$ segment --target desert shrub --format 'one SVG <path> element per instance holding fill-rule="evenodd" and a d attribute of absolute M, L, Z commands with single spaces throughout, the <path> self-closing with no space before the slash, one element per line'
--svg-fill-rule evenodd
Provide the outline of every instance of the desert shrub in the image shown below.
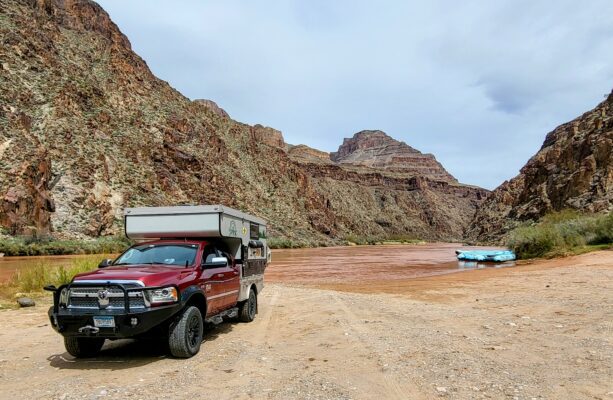
<path fill-rule="evenodd" d="M 608 244 L 613 243 L 613 213 L 610 213 L 604 217 L 597 219 L 594 225 L 592 232 L 592 236 L 590 237 L 589 244 L 595 244 L 593 245 L 604 244 Z"/>
<path fill-rule="evenodd" d="M 345 243 L 348 244 L 350 243 L 360 245 L 364 245 L 368 244 L 368 240 L 364 237 L 360 237 L 352 234 L 347 234 L 344 238 Z"/>
<path fill-rule="evenodd" d="M 530 225 L 521 226 L 512 231 L 508 237 L 507 246 L 513 250 L 519 258 L 547 257 L 572 253 L 583 252 L 586 246 L 605 245 L 613 243 L 613 213 L 596 215 L 581 214 L 575 211 L 563 211 L 546 215 L 540 222 Z"/>
<path fill-rule="evenodd" d="M 507 242 L 507 246 L 515 252 L 518 258 L 531 258 L 543 256 L 553 250 L 561 242 L 561 238 L 557 232 L 551 229 L 544 227 L 531 227 L 522 227 L 518 228 L 512 232 Z"/>
<path fill-rule="evenodd" d="M 98 256 L 89 256 L 72 260 L 67 265 L 55 266 L 43 261 L 30 267 L 26 267 L 16 272 L 11 278 L 6 286 L 20 292 L 30 293 L 35 292 L 40 292 L 44 286 L 50 284 L 58 286 L 70 282 L 74 275 L 96 269 L 101 257 Z"/>
<path fill-rule="evenodd" d="M 300 247 L 298 244 L 290 239 L 286 238 L 279 238 L 269 237 L 267 241 L 268 246 L 272 249 L 282 249 L 295 248 Z"/>

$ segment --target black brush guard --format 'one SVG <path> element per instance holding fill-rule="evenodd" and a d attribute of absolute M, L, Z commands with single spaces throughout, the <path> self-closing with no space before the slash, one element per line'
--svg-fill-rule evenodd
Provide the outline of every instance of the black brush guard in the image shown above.
<path fill-rule="evenodd" d="M 149 291 L 172 287 L 176 289 L 180 299 L 180 293 L 177 285 L 168 285 L 152 287 L 140 287 L 128 288 L 123 284 L 104 281 L 83 283 L 74 282 L 56 287 L 52 285 L 45 286 L 44 290 L 53 292 L 53 305 L 49 310 L 49 316 L 52 327 L 63 336 L 98 336 L 108 338 L 125 338 L 143 334 L 166 321 L 181 310 L 183 306 L 180 300 L 172 304 L 141 308 L 131 312 L 129 292 L 140 292 Z M 82 288 L 91 287 L 118 288 L 123 292 L 124 302 L 124 309 L 107 310 L 103 309 L 98 310 L 92 309 L 71 309 L 60 307 L 60 293 L 65 289 L 69 290 L 76 287 Z M 101 315 L 114 316 L 116 323 L 115 328 L 83 329 L 91 327 L 93 317 Z M 138 319 L 138 324 L 134 325 L 130 322 L 133 317 Z"/>

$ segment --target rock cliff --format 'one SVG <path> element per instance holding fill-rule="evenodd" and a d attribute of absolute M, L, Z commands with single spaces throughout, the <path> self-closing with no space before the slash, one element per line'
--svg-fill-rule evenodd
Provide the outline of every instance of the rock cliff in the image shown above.
<path fill-rule="evenodd" d="M 415 176 L 427 177 L 437 180 L 442 180 L 450 182 L 457 182 L 457 180 L 447 172 L 432 154 L 423 154 L 405 143 L 395 140 L 380 130 L 365 130 L 357 133 L 351 138 L 346 138 L 338 150 L 330 155 L 331 159 L 337 163 L 367 167 Z"/>
<path fill-rule="evenodd" d="M 228 113 L 223 109 L 217 105 L 214 101 L 206 99 L 197 99 L 193 102 L 201 105 L 207 109 L 214 113 L 220 117 L 228 118 L 230 117 Z"/>
<path fill-rule="evenodd" d="M 333 243 L 349 235 L 382 237 L 400 235 L 443 240 L 458 239 L 487 191 L 459 184 L 431 157 L 379 133 L 358 135 L 354 151 L 341 146 L 334 163 L 321 151 L 286 145 L 280 131 L 259 125 L 250 126 L 233 120 L 212 101 L 191 101 L 152 74 L 144 61 L 132 51 L 130 43 L 99 5 L 89 0 L 0 0 L 0 224 L 8 234 L 51 234 L 59 238 L 88 237 L 122 233 L 121 208 L 128 206 L 150 206 L 192 203 L 200 204 L 221 203 L 259 215 L 270 222 L 270 235 L 310 243 Z"/>
<path fill-rule="evenodd" d="M 497 241 L 520 223 L 526 221 L 536 221 L 546 213 L 568 208 L 588 212 L 613 212 L 613 98 L 613 91 L 605 100 L 592 110 L 573 120 L 558 127 L 547 135 L 541 148 L 527 163 L 521 170 L 519 175 L 501 185 L 491 193 L 480 207 L 467 234 L 473 240 Z"/>
<path fill-rule="evenodd" d="M 335 214 L 335 228 L 343 232 L 366 232 L 372 236 L 399 236 L 445 240 L 462 240 L 464 227 L 469 221 L 478 206 L 488 193 L 485 189 L 459 184 L 451 175 L 440 173 L 445 169 L 424 169 L 422 164 L 410 162 L 404 159 L 396 169 L 393 164 L 394 148 L 389 148 L 384 152 L 368 152 L 371 147 L 383 148 L 379 141 L 380 133 L 361 132 L 355 135 L 356 141 L 345 139 L 338 152 L 330 154 L 302 145 L 291 147 L 289 151 L 290 158 L 303 167 L 317 191 L 325 195 L 327 208 Z M 349 157 L 359 151 L 359 162 L 337 161 L 349 142 L 356 145 L 347 153 Z M 385 142 L 394 144 L 399 154 L 406 155 L 408 145 L 396 141 L 383 133 Z M 358 150 L 366 141 L 366 151 Z M 412 150 L 418 155 L 423 155 L 416 150 Z"/>

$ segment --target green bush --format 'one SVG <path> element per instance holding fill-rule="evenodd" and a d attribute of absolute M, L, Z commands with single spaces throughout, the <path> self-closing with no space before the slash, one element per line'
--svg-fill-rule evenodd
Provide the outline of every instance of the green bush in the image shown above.
<path fill-rule="evenodd" d="M 609 245 L 613 243 L 613 213 L 597 215 L 583 215 L 573 211 L 563 211 L 546 215 L 539 223 L 528 226 L 520 226 L 510 233 L 506 245 L 513 250 L 519 258 L 547 257 L 574 253 L 583 252 L 587 246 L 596 246 Z"/>
<path fill-rule="evenodd" d="M 608 215 L 603 218 L 598 219 L 594 225 L 592 233 L 593 235 L 590 239 L 590 244 L 608 244 L 613 243 L 613 213 L 609 213 Z"/>
<path fill-rule="evenodd" d="M 6 286 L 14 291 L 29 293 L 40 292 L 44 286 L 51 284 L 57 286 L 71 282 L 74 275 L 96 269 L 100 260 L 98 256 L 88 256 L 72 260 L 68 266 L 54 266 L 46 262 L 41 262 L 31 267 L 27 267 L 16 272 L 12 277 Z"/>
<path fill-rule="evenodd" d="M 267 241 L 268 246 L 272 249 L 283 249 L 296 248 L 301 247 L 297 244 L 299 243 L 294 242 L 290 239 L 284 238 L 278 238 L 270 237 Z"/>

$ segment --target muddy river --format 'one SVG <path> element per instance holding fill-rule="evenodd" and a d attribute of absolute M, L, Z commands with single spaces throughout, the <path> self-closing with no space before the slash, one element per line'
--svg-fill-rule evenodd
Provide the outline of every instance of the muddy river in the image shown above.
<path fill-rule="evenodd" d="M 458 272 L 489 267 L 500 267 L 513 266 L 515 263 L 503 263 L 499 264 L 468 262 L 461 262 L 456 259 L 455 250 L 461 248 L 465 250 L 474 248 L 457 244 L 435 243 L 436 244 L 410 245 L 352 246 L 309 249 L 285 249 L 273 251 L 273 261 L 266 271 L 266 279 L 270 282 L 282 282 L 321 285 L 333 284 L 337 282 L 349 283 L 354 282 L 366 283 L 372 281 L 403 280 Z M 492 247 L 477 247 L 481 249 L 495 249 Z"/>
<path fill-rule="evenodd" d="M 460 248 L 469 249 L 458 244 L 436 243 L 437 244 L 410 245 L 355 246 L 301 249 L 285 249 L 273 250 L 273 261 L 266 271 L 266 280 L 270 282 L 282 282 L 320 285 L 334 283 L 338 281 L 349 282 L 353 281 L 365 283 L 369 281 L 400 280 L 451 273 L 494 266 L 512 266 L 512 263 L 495 264 L 457 262 L 454 250 Z M 74 259 L 93 256 L 43 256 L 39 257 L 0 257 L 0 282 L 6 282 L 17 270 L 42 263 L 53 265 L 70 265 Z M 101 254 L 100 259 L 105 258 Z"/>

